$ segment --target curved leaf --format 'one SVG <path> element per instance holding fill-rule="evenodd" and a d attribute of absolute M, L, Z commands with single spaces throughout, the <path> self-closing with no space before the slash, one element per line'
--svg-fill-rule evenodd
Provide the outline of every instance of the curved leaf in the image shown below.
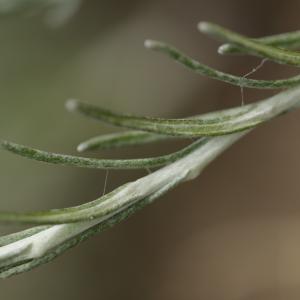
<path fill-rule="evenodd" d="M 300 75 L 299 75 L 285 79 L 271 80 L 262 80 L 250 79 L 245 77 L 237 76 L 222 72 L 201 63 L 189 57 L 181 52 L 177 49 L 165 43 L 151 40 L 147 40 L 145 43 L 146 47 L 153 50 L 161 52 L 166 54 L 176 61 L 195 72 L 208 77 L 214 79 L 228 83 L 234 85 L 241 87 L 253 88 L 262 89 L 272 89 L 292 87 L 300 84 Z"/>
<path fill-rule="evenodd" d="M 227 134 L 248 129 L 253 127 L 288 110 L 292 107 L 298 104 L 300 96 L 300 88 L 294 88 L 278 94 L 270 98 L 257 103 L 231 109 L 227 113 L 226 110 L 210 114 L 191 119 L 168 119 L 144 117 L 128 115 L 113 112 L 93 105 L 87 104 L 74 100 L 69 101 L 67 106 L 71 110 L 76 111 L 86 116 L 114 125 L 138 130 L 142 130 L 160 134 L 185 137 L 214 136 Z"/>
<path fill-rule="evenodd" d="M 264 44 L 276 47 L 283 48 L 292 49 L 296 49 L 300 48 L 300 31 L 293 31 L 295 32 L 291 32 L 274 35 L 264 37 L 260 38 L 254 38 L 253 40 Z M 229 43 L 221 45 L 218 49 L 219 54 L 248 54 L 247 50 Z"/>
<path fill-rule="evenodd" d="M 86 168 L 105 169 L 134 169 L 153 168 L 166 165 L 186 155 L 195 149 L 202 141 L 198 141 L 176 152 L 169 154 L 150 158 L 130 159 L 102 159 L 88 158 L 61 154 L 48 152 L 36 149 L 22 145 L 6 141 L 2 141 L 0 145 L 3 149 L 18 155 L 34 160 L 47 163 Z"/>
<path fill-rule="evenodd" d="M 126 131 L 124 132 L 119 132 L 110 134 L 106 134 L 94 137 L 79 144 L 77 148 L 77 152 L 83 152 L 93 150 L 99 150 L 116 148 L 135 145 L 140 145 L 144 144 L 158 141 L 167 139 L 171 138 L 169 136 L 159 135 L 141 131 Z"/>
<path fill-rule="evenodd" d="M 300 66 L 300 53 L 292 51 L 282 49 L 271 46 L 258 42 L 239 34 L 212 23 L 205 22 L 201 22 L 198 26 L 199 30 L 204 33 L 208 34 L 222 40 L 226 42 L 232 43 L 236 45 L 244 48 L 251 53 L 274 61 L 279 63 L 286 64 L 294 66 Z"/>

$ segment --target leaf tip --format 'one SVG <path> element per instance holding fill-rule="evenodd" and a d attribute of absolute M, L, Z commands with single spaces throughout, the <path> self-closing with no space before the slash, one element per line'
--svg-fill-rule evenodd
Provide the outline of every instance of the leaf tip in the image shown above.
<path fill-rule="evenodd" d="M 225 44 L 221 45 L 218 49 L 218 54 L 219 54 L 223 55 L 228 53 L 230 48 L 231 48 L 231 45 L 229 44 Z"/>
<path fill-rule="evenodd" d="M 203 33 L 209 33 L 210 31 L 210 23 L 203 21 L 197 24 L 199 25 L 197 26 L 199 31 Z"/>
<path fill-rule="evenodd" d="M 86 143 L 82 143 L 78 145 L 77 148 L 77 152 L 81 152 L 79 153 L 85 152 L 88 148 Z"/>
<path fill-rule="evenodd" d="M 159 44 L 158 42 L 150 39 L 148 39 L 144 41 L 144 47 L 148 49 L 155 49 Z"/>
<path fill-rule="evenodd" d="M 6 150 L 7 150 L 9 146 L 11 143 L 5 140 L 0 139 L 0 148 Z"/>
<path fill-rule="evenodd" d="M 67 110 L 73 112 L 71 111 L 75 111 L 78 107 L 79 103 L 79 101 L 75 99 L 69 99 L 68 101 L 67 99 L 65 106 Z"/>

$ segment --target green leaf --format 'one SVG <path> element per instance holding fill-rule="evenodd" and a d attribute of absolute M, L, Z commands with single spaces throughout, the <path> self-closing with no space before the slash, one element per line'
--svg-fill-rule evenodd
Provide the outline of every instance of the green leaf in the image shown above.
<path fill-rule="evenodd" d="M 254 104 L 250 104 L 232 109 L 205 115 L 192 119 L 168 119 L 144 117 L 115 113 L 99 107 L 74 100 L 69 101 L 67 105 L 69 110 L 76 111 L 84 115 L 98 120 L 107 123 L 114 125 L 138 130 L 142 130 L 160 134 L 184 137 L 191 137 L 208 136 L 223 135 L 248 129 L 256 126 L 288 110 L 292 107 L 298 104 L 300 95 L 300 88 L 298 87 L 280 93 L 272 97 Z"/>
<path fill-rule="evenodd" d="M 47 152 L 22 145 L 6 141 L 1 141 L 0 147 L 15 154 L 34 160 L 47 163 L 86 168 L 107 169 L 136 169 L 153 168 L 163 166 L 175 161 L 193 151 L 202 141 L 197 141 L 190 145 L 176 152 L 169 154 L 150 158 L 130 159 L 98 159 L 81 157 L 61 154 Z"/>
<path fill-rule="evenodd" d="M 119 206 L 111 206 L 115 198 L 117 198 L 119 194 L 124 192 L 128 187 L 128 185 L 124 185 L 110 193 L 107 194 L 92 202 L 83 205 L 70 208 L 58 209 L 46 211 L 22 213 L 6 212 L 0 212 L 0 222 L 39 224 L 57 224 L 77 222 L 93 220 L 93 219 L 105 217 L 119 209 Z M 204 145 L 209 141 L 206 139 L 200 139 L 187 147 L 182 151 L 173 155 L 171 160 L 168 156 L 168 163 L 170 163 L 188 155 L 196 149 Z M 132 201 L 135 201 L 137 196 L 135 196 Z M 46 157 L 50 157 L 48 153 Z"/>
<path fill-rule="evenodd" d="M 208 138 L 205 144 L 201 145 L 191 153 L 170 165 L 158 170 L 151 174 L 137 180 L 117 189 L 108 202 L 108 196 L 96 200 L 100 206 L 105 202 L 107 214 L 106 217 L 77 223 L 65 224 L 51 226 L 35 234 L 2 247 L 0 247 L 0 277 L 5 277 L 29 270 L 43 263 L 46 263 L 70 248 L 81 242 L 91 235 L 101 231 L 106 228 L 112 226 L 162 195 L 182 182 L 193 179 L 200 174 L 203 169 L 221 153 L 247 132 L 222 137 Z M 96 203 L 93 202 L 82 205 L 80 209 L 91 207 Z M 66 209 L 76 211 L 80 208 Z"/>
<path fill-rule="evenodd" d="M 244 48 L 251 53 L 274 61 L 279 63 L 286 64 L 294 66 L 300 66 L 300 54 L 297 52 L 286 50 L 281 49 L 258 42 L 239 34 L 212 23 L 205 22 L 201 22 L 198 26 L 200 31 L 209 35 L 217 38 L 224 41 Z"/>
<path fill-rule="evenodd" d="M 262 89 L 272 89 L 292 87 L 300 84 L 300 75 L 299 75 L 285 79 L 271 80 L 262 80 L 250 79 L 245 77 L 237 76 L 222 72 L 210 67 L 191 58 L 184 54 L 174 47 L 162 42 L 150 40 L 145 41 L 145 46 L 150 49 L 161 52 L 166 54 L 179 63 L 191 70 L 197 73 L 207 77 L 228 83 L 234 85 L 241 87 L 253 88 Z"/>
<path fill-rule="evenodd" d="M 167 135 L 155 134 L 143 131 L 138 131 L 135 130 L 131 131 L 119 132 L 111 134 L 106 134 L 95 137 L 81 143 L 77 148 L 78 151 L 81 152 L 92 150 L 101 149 L 109 149 L 134 145 L 134 146 L 163 140 L 167 140 L 174 139 L 174 136 Z M 210 120 L 216 118 L 221 118 L 225 119 L 239 116 L 242 113 L 234 108 L 235 109 L 228 109 L 221 111 L 207 113 L 202 115 L 198 115 L 192 116 L 186 119 L 196 119 L 200 118 L 204 120 Z M 72 110 L 72 100 L 70 109 Z"/>
<path fill-rule="evenodd" d="M 85 141 L 78 145 L 77 150 L 79 152 L 83 152 L 92 150 L 120 148 L 120 147 L 141 145 L 168 139 L 171 138 L 168 136 L 153 134 L 147 132 L 139 131 L 124 131 L 126 132 L 121 132 L 109 134 L 106 134 L 94 137 L 86 141 Z"/>
<path fill-rule="evenodd" d="M 291 32 L 274 35 L 253 39 L 254 41 L 262 43 L 268 45 L 281 48 L 293 49 L 297 49 L 300 48 L 300 31 L 293 31 L 295 32 Z M 218 49 L 219 54 L 251 54 L 244 48 L 236 46 L 232 44 L 222 44 Z"/>
<path fill-rule="evenodd" d="M 259 102 L 243 106 L 184 119 L 164 119 L 134 116 L 119 114 L 94 106 L 74 101 L 68 102 L 68 108 L 104 122 L 141 131 L 137 132 L 131 131 L 98 138 L 86 143 L 81 150 L 85 150 L 94 147 L 115 147 L 149 142 L 153 140 L 166 139 L 172 136 L 188 138 L 201 136 L 220 135 L 224 136 L 207 137 L 199 140 L 185 148 L 175 153 L 159 157 L 133 160 L 101 160 L 50 153 L 7 142 L 2 142 L 2 147 L 8 150 L 32 159 L 53 163 L 89 167 L 95 165 L 100 168 L 105 167 L 135 166 L 146 167 L 150 164 L 164 161 L 168 165 L 148 175 L 123 185 L 111 192 L 93 201 L 74 207 L 39 212 L 19 213 L 0 212 L 0 221 L 18 223 L 50 224 L 54 225 L 36 227 L 0 238 L 0 277 L 4 278 L 30 270 L 53 259 L 67 250 L 82 242 L 91 236 L 124 220 L 131 215 L 175 187 L 180 183 L 196 178 L 209 163 L 248 132 L 247 128 L 253 127 L 274 117 L 300 106 L 300 86 L 280 93 L 275 96 Z M 298 57 L 294 52 L 278 52 L 276 48 L 263 45 L 262 42 L 253 41 L 212 24 L 203 23 L 201 29 L 222 38 L 239 47 L 243 47 L 253 54 L 265 56 L 279 62 L 297 65 Z M 180 53 L 174 48 L 160 43 L 158 49 L 172 56 L 180 62 L 188 65 L 195 62 Z M 149 46 L 155 46 L 152 41 Z"/>
<path fill-rule="evenodd" d="M 162 196 L 170 190 L 176 187 L 180 183 L 181 179 L 179 176 L 178 178 L 171 182 L 163 188 L 158 191 L 152 195 L 130 206 L 122 211 L 111 217 L 97 224 L 92 226 L 86 230 L 79 234 L 65 241 L 57 246 L 51 249 L 43 255 L 39 257 L 32 259 L 27 259 L 23 261 L 14 261 L 11 265 L 9 261 L 5 260 L 5 266 L 0 269 L 0 278 L 5 278 L 25 272 L 29 271 L 43 264 L 50 262 L 58 256 L 62 254 L 69 249 L 88 239 L 88 238 L 114 226 L 119 223 L 125 220 L 158 198 Z M 0 249 L 0 266 L 1 264 L 1 247 Z M 61 225 L 64 226 L 74 226 L 71 224 L 67 225 Z M 19 257 L 14 256 L 15 259 Z"/>

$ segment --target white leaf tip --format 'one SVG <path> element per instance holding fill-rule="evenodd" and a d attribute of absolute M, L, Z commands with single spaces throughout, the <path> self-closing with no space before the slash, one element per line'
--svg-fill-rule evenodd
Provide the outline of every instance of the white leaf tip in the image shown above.
<path fill-rule="evenodd" d="M 83 142 L 81 145 L 80 143 L 77 147 L 77 152 L 81 152 L 80 153 L 84 152 L 87 148 L 85 144 Z"/>
<path fill-rule="evenodd" d="M 146 41 L 145 39 L 144 46 L 145 48 L 150 49 L 156 48 L 159 44 L 159 42 L 153 40 L 147 39 Z"/>
<path fill-rule="evenodd" d="M 210 27 L 209 23 L 207 22 L 203 22 L 205 21 L 201 22 L 198 24 L 198 27 L 199 31 L 203 32 L 204 33 L 208 32 Z"/>
<path fill-rule="evenodd" d="M 78 100 L 74 99 L 69 99 L 68 101 L 67 99 L 65 106 L 68 111 L 73 111 L 77 109 L 78 105 Z"/>
<path fill-rule="evenodd" d="M 230 46 L 229 44 L 223 44 L 225 45 L 221 45 L 218 49 L 218 53 L 222 55 L 227 53 Z"/>

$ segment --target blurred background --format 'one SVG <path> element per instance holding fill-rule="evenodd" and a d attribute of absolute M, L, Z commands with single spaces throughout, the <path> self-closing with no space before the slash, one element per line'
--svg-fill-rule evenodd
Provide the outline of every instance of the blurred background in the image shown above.
<path fill-rule="evenodd" d="M 26 299 L 120 299 L 190 299 L 255 300 L 300 299 L 300 186 L 299 181 L 300 167 L 299 112 L 293 112 L 260 127 L 231 148 L 208 167 L 198 179 L 180 186 L 125 222 L 71 250 L 51 263 L 25 274 L 0 282 L 0 298 L 5 300 Z M 300 2 L 296 0 L 285 1 L 197 0 L 129 0 L 125 1 L 105 0 L 74 1 L 69 6 L 59 7 L 59 1 L 45 10 L 28 8 L 42 0 L 2 0 L 0 22 L 0 138 L 7 139 L 51 151 L 74 154 L 77 143 L 95 135 L 116 130 L 66 112 L 64 106 L 66 99 L 76 98 L 119 111 L 153 116 L 182 117 L 242 104 L 239 88 L 204 78 L 190 72 L 162 55 L 144 49 L 143 42 L 146 38 L 162 40 L 173 44 L 195 58 L 221 70 L 240 75 L 245 74 L 260 63 L 260 59 L 249 57 L 221 57 L 216 52 L 218 43 L 199 33 L 195 27 L 200 20 L 208 20 L 253 37 L 298 30 Z M 8 153 L 0 152 L 0 188 L 1 210 L 36 210 L 66 207 L 93 200 L 103 193 L 105 172 L 46 165 L 16 157 Z M 181 141 L 90 154 L 96 157 L 140 157 L 168 153 L 183 146 Z M 294 69 L 267 62 L 254 77 L 273 79 L 296 74 Z M 110 171 L 108 179 L 108 191 L 123 183 L 145 175 L 146 171 Z M 255 101 L 276 92 L 245 90 L 245 103 Z M 4 234 L 21 228 L 1 226 L 0 232 Z M 18 4 L 22 6 L 15 11 L 13 6 Z"/>

